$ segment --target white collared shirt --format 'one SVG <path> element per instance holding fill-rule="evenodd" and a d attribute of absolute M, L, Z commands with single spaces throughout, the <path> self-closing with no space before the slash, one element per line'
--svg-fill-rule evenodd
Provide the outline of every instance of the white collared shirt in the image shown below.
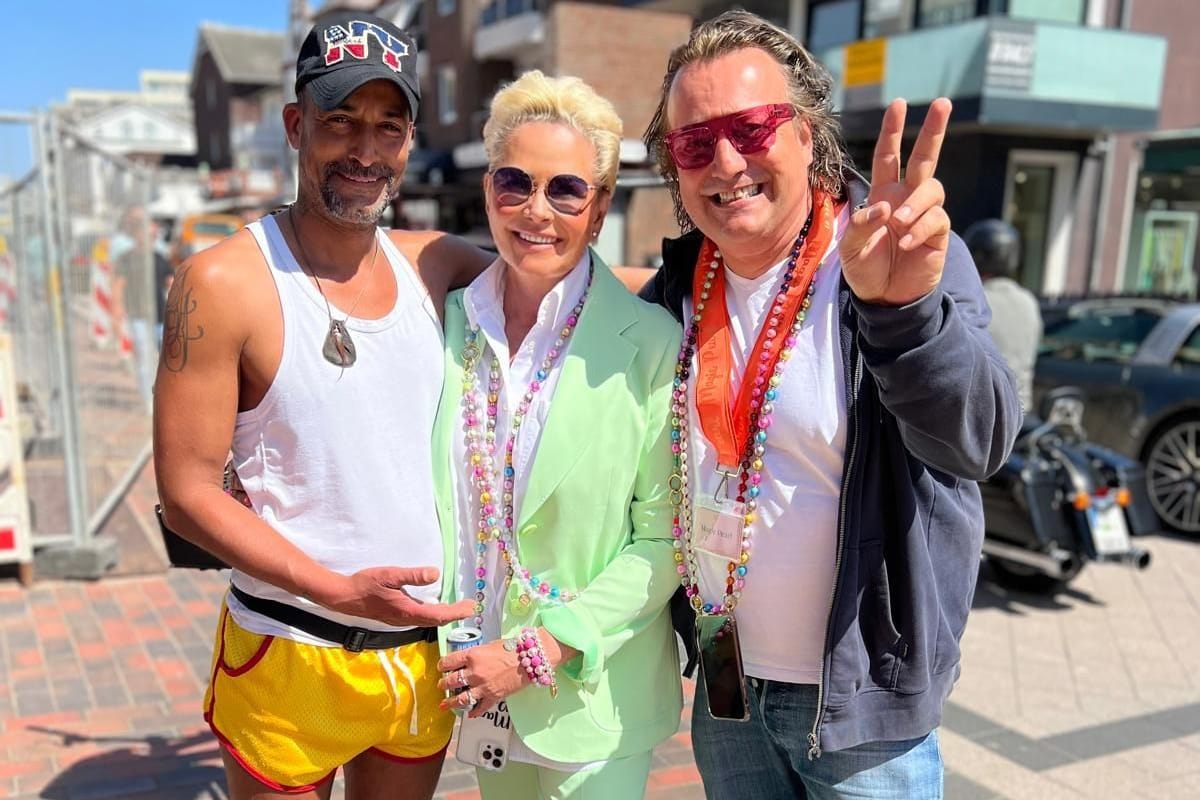
<path fill-rule="evenodd" d="M 505 329 L 504 294 L 507 265 L 498 258 L 466 288 L 463 300 L 469 326 L 478 327 L 483 353 L 475 367 L 480 406 L 479 425 L 481 432 L 486 426 L 486 397 L 493 353 L 499 363 L 502 385 L 498 394 L 493 484 L 500 491 L 505 448 L 511 431 L 512 411 L 521 403 L 528 388 L 585 290 L 591 263 L 587 250 L 577 264 L 541 301 L 536 321 L 515 353 L 511 352 Z M 455 425 L 455 435 L 450 447 L 452 484 L 457 525 L 458 597 L 473 598 L 476 592 L 476 537 L 479 508 L 478 493 L 469 479 L 469 458 L 463 422 Z M 537 391 L 522 423 L 513 452 L 514 479 L 513 516 L 519 518 L 521 503 L 527 488 L 535 454 L 570 341 Z M 487 581 L 482 640 L 491 641 L 499 638 L 504 588 L 504 568 L 495 546 L 490 544 L 486 559 Z M 526 748 L 514 728 L 508 759 L 558 770 L 581 770 L 594 764 L 572 764 L 546 759 Z M 461 420 L 461 398 L 455 414 Z"/>

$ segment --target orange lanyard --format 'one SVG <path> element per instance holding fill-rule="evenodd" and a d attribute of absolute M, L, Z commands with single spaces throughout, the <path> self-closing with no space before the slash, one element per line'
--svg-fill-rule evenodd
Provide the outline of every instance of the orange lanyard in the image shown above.
<path fill-rule="evenodd" d="M 724 269 L 717 269 L 707 290 L 704 285 L 717 251 L 711 240 L 705 239 L 694 273 L 692 297 L 693 305 L 701 301 L 702 292 L 709 294 L 698 320 L 697 371 L 694 380 L 696 409 L 703 434 L 717 450 L 719 470 L 732 472 L 743 464 L 751 432 L 751 394 L 760 359 L 767 361 L 765 375 L 772 375 L 790 330 L 833 235 L 834 210 L 832 200 L 826 192 L 813 189 L 813 220 L 794 267 L 798 272 L 785 293 L 776 297 L 767 313 L 767 323 L 775 316 L 776 325 L 763 324 L 751 353 L 737 394 L 731 405 L 730 376 L 733 369 L 729 313 L 726 305 Z"/>

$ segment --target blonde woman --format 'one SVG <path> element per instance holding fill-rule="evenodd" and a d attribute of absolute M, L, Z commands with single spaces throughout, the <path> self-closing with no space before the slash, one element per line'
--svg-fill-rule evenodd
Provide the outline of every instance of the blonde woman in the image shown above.
<path fill-rule="evenodd" d="M 634 798 L 643 796 L 654 745 L 676 732 L 681 708 L 678 656 L 666 606 L 678 583 L 668 482 L 672 458 L 668 413 L 680 333 L 669 315 L 629 294 L 587 244 L 599 234 L 615 185 L 622 125 L 611 104 L 576 78 L 550 78 L 534 70 L 497 93 L 483 134 L 490 167 L 484 180 L 487 214 L 500 257 L 464 291 L 450 295 L 446 310 L 446 382 L 435 435 L 435 475 L 447 554 L 457 554 L 458 596 L 477 601 L 469 623 L 482 630 L 483 645 L 442 657 L 443 688 L 453 693 L 444 705 L 466 712 L 470 720 L 509 713 L 512 726 L 503 757 L 478 772 L 484 798 Z"/>

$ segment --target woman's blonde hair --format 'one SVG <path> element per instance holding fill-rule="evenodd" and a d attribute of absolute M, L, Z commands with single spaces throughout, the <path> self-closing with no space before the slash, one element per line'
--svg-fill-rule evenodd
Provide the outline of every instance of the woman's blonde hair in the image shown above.
<path fill-rule="evenodd" d="M 661 89 L 658 107 L 643 137 L 672 193 L 677 221 L 684 232 L 696 227 L 687 213 L 680 196 L 677 170 L 666 149 L 665 138 L 668 131 L 667 109 L 670 93 L 676 77 L 683 68 L 693 63 L 709 61 L 742 49 L 756 48 L 764 51 L 778 63 L 787 81 L 790 101 L 802 119 L 811 127 L 813 156 L 808 175 L 810 183 L 840 198 L 845 192 L 843 170 L 851 165 L 832 106 L 833 81 L 828 71 L 787 31 L 745 10 L 735 8 L 693 28 L 689 41 L 672 51 Z"/>
<path fill-rule="evenodd" d="M 509 137 L 521 125 L 532 122 L 551 122 L 569 126 L 580 132 L 593 146 L 596 154 L 594 166 L 597 184 L 611 191 L 615 186 L 619 164 L 619 152 L 623 129 L 622 122 L 611 102 L 597 94 L 588 84 L 576 77 L 550 77 L 538 70 L 530 70 L 497 92 L 490 105 L 490 115 L 483 129 L 484 143 L 489 165 L 495 166 L 503 157 Z"/>

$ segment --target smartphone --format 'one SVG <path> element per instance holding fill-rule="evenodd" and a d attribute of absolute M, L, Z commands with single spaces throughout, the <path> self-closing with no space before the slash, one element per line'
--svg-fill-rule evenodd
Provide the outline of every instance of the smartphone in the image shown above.
<path fill-rule="evenodd" d="M 736 623 L 733 617 L 728 615 L 701 615 L 696 618 L 696 631 L 700 660 L 701 674 L 707 697 L 708 710 L 711 716 L 717 719 L 740 721 L 748 721 L 750 716 L 745 677 Z"/>
<path fill-rule="evenodd" d="M 506 703 L 502 700 L 496 707 L 477 718 L 461 717 L 459 724 L 458 741 L 455 755 L 460 762 L 485 769 L 495 771 L 501 770 L 506 765 L 511 736 L 511 722 Z"/>
<path fill-rule="evenodd" d="M 154 509 L 170 566 L 181 568 L 206 569 L 226 569 L 230 568 L 222 560 L 180 536 L 170 529 L 167 525 L 164 518 L 161 505 L 156 504 Z"/>

